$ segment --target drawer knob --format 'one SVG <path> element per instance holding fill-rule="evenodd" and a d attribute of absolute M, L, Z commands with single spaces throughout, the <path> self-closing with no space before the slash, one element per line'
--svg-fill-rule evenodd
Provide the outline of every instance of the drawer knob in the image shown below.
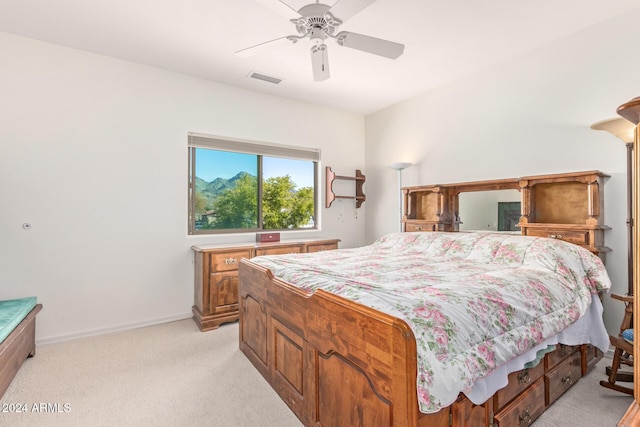
<path fill-rule="evenodd" d="M 235 258 L 226 258 L 224 261 L 226 265 L 232 265 L 237 263 L 237 259 Z"/>
<path fill-rule="evenodd" d="M 420 226 L 419 226 L 414 229 L 417 231 L 422 231 L 422 227 Z"/>
<path fill-rule="evenodd" d="M 527 408 L 519 415 L 519 424 L 522 426 L 526 426 L 530 425 L 531 421 L 531 417 Z"/>
<path fill-rule="evenodd" d="M 573 382 L 571 373 L 570 373 L 561 378 L 561 383 L 567 386 L 571 385 Z"/>
<path fill-rule="evenodd" d="M 551 234 L 547 236 L 550 238 L 555 239 L 561 239 L 563 238 L 562 234 Z"/>
<path fill-rule="evenodd" d="M 518 374 L 517 379 L 519 384 L 529 384 L 531 381 L 531 379 L 529 375 L 528 369 L 525 369 L 525 370 Z"/>

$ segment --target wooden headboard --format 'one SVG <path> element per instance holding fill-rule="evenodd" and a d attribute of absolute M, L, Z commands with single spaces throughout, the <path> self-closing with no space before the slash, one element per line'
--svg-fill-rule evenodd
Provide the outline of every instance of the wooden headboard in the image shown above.
<path fill-rule="evenodd" d="M 459 197 L 460 193 L 510 189 L 520 190 L 521 214 L 518 226 L 523 235 L 555 238 L 579 245 L 586 248 L 604 259 L 606 254 L 610 249 L 604 245 L 604 232 L 611 228 L 604 224 L 603 199 L 604 180 L 609 176 L 599 171 L 585 171 L 567 173 L 542 175 L 505 179 L 406 187 L 402 188 L 403 196 L 404 214 L 402 220 L 402 230 L 407 232 L 416 231 L 459 231 L 460 218 Z"/>

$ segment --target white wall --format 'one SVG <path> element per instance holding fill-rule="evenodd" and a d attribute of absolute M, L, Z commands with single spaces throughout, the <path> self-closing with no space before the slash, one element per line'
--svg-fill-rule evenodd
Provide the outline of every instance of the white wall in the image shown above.
<path fill-rule="evenodd" d="M 597 121 L 616 116 L 616 107 L 640 94 L 640 55 L 633 52 L 640 37 L 640 10 L 608 21 L 468 78 L 428 92 L 365 117 L 366 150 L 365 159 L 369 175 L 368 190 L 367 242 L 396 229 L 397 217 L 387 207 L 396 205 L 396 173 L 385 165 L 393 161 L 408 161 L 415 164 L 403 172 L 403 186 L 506 178 L 540 174 L 593 170 L 600 170 L 611 175 L 605 185 L 605 222 L 614 229 L 606 233 L 606 244 L 613 250 L 607 257 L 607 267 L 616 293 L 624 294 L 627 290 L 626 271 L 626 152 L 623 142 L 604 132 L 591 130 L 588 126 Z M 618 329 L 624 307 L 605 296 L 605 321 L 610 332 Z"/>
<path fill-rule="evenodd" d="M 37 336 L 40 343 L 190 316 L 193 296 L 192 244 L 220 243 L 255 240 L 254 234 L 217 237 L 187 237 L 187 132 L 195 132 L 322 149 L 322 166 L 330 165 L 337 174 L 347 175 L 364 168 L 364 120 L 363 116 L 260 94 L 175 73 L 1 33 L 0 97 L 0 300 L 35 295 L 45 307 L 38 318 Z M 322 231 L 291 234 L 287 237 L 321 237 L 342 239 L 341 248 L 365 244 L 364 205 L 355 219 L 353 204 L 348 209 L 324 209 L 324 193 L 322 189 Z M 33 225 L 28 232 L 20 226 L 27 222 Z"/>

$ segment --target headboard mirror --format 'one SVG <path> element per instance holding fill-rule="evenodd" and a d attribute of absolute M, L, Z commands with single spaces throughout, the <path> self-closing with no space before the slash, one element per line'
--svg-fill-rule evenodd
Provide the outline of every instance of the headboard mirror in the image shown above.
<path fill-rule="evenodd" d="M 497 180 L 473 182 L 454 184 L 453 193 L 458 195 L 457 200 L 452 201 L 459 204 L 453 208 L 457 213 L 458 231 L 504 231 L 519 232 L 520 228 L 516 226 L 520 220 L 521 212 L 521 194 L 518 181 L 514 179 Z"/>
<path fill-rule="evenodd" d="M 517 225 L 520 219 L 521 211 L 521 192 L 515 189 L 507 189 L 503 190 L 469 191 L 460 193 L 458 199 L 459 207 L 459 231 L 515 231 L 519 233 L 520 229 Z"/>

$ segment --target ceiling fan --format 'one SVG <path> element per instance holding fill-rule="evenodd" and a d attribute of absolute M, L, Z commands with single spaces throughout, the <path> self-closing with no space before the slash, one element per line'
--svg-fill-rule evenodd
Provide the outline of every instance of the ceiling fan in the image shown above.
<path fill-rule="evenodd" d="M 247 57 L 255 55 L 265 50 L 285 44 L 295 43 L 308 37 L 312 43 L 310 51 L 314 81 L 323 81 L 330 77 L 326 40 L 330 38 L 335 39 L 338 45 L 363 51 L 392 59 L 399 57 L 404 52 L 404 45 L 386 40 L 347 31 L 338 31 L 338 27 L 345 21 L 375 1 L 376 0 L 336 0 L 332 6 L 317 1 L 303 6 L 297 10 L 286 2 L 281 0 L 254 0 L 268 7 L 276 8 L 278 12 L 285 14 L 295 26 L 298 34 L 282 37 L 240 50 L 234 53 L 240 57 Z"/>

